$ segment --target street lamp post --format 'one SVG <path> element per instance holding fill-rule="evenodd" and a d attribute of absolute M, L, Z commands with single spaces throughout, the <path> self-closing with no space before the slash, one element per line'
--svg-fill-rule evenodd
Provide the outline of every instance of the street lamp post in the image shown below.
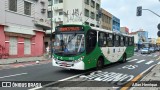
<path fill-rule="evenodd" d="M 52 45 L 52 40 L 53 36 L 52 38 L 53 25 L 53 7 L 52 9 L 53 5 L 53 0 L 51 0 L 51 30 L 50 41 L 50 45 L 51 49 L 50 47 L 51 55 L 51 59 L 52 57 L 52 52 L 53 54 Z"/>

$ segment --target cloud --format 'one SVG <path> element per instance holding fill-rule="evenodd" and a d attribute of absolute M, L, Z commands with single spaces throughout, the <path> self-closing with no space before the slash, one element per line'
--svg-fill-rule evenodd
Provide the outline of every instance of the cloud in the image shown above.
<path fill-rule="evenodd" d="M 102 0 L 102 8 L 106 9 L 108 11 L 121 20 L 121 26 L 125 26 L 129 28 L 131 32 L 132 31 L 136 31 L 140 29 L 144 29 L 144 30 L 149 32 L 149 37 L 151 37 L 156 38 L 157 36 L 157 30 L 158 32 L 157 26 L 159 22 L 160 24 L 160 17 L 158 17 L 152 13 L 148 11 L 143 11 L 142 15 L 141 17 L 137 17 L 136 14 L 136 10 L 137 6 L 142 6 L 144 10 L 145 9 L 150 9 L 155 12 L 159 14 L 160 14 L 160 4 L 159 0 Z"/>

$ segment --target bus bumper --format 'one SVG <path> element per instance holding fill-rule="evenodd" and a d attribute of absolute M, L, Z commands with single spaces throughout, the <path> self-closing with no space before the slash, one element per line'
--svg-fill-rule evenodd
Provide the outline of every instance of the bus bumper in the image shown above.
<path fill-rule="evenodd" d="M 85 68 L 84 68 L 84 62 L 83 61 L 77 62 L 77 63 L 72 63 L 72 64 L 70 62 L 60 61 L 60 62 L 56 62 L 54 59 L 52 60 L 52 65 L 57 67 L 65 68 L 65 69 L 85 70 Z M 62 65 L 62 63 L 66 63 L 67 65 L 64 66 L 64 65 Z M 68 66 L 69 65 L 69 66 Z"/>

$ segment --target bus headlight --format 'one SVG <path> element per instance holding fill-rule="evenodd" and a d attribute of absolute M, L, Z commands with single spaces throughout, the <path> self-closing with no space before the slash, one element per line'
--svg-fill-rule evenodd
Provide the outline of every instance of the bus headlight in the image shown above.
<path fill-rule="evenodd" d="M 81 57 L 77 60 L 74 61 L 74 63 L 77 63 L 83 60 L 84 58 L 84 56 Z"/>

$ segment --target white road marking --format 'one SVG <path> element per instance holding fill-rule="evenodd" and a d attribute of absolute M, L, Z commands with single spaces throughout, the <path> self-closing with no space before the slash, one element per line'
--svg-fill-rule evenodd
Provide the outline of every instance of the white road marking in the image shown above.
<path fill-rule="evenodd" d="M 0 79 L 10 77 L 18 76 L 27 74 L 29 73 L 19 73 L 21 74 L 17 74 L 6 76 L 0 77 Z"/>
<path fill-rule="evenodd" d="M 138 61 L 137 60 L 139 59 L 134 59 L 129 61 L 128 62 Z"/>
<path fill-rule="evenodd" d="M 150 61 L 146 63 L 144 63 L 148 65 L 154 62 L 155 61 Z"/>
<path fill-rule="evenodd" d="M 153 65 L 141 73 L 140 75 L 142 75 L 155 66 L 157 64 L 155 64 Z"/>
<path fill-rule="evenodd" d="M 66 78 L 62 79 L 52 83 L 47 84 L 42 87 L 41 85 L 41 87 L 37 87 L 29 89 L 30 90 L 37 90 L 50 85 L 63 81 L 65 81 L 69 79 L 71 79 L 77 77 L 81 75 L 84 75 L 86 73 L 81 73 L 83 74 L 79 74 Z"/>
<path fill-rule="evenodd" d="M 141 60 L 135 63 L 140 63 L 145 61 L 146 60 Z"/>
<path fill-rule="evenodd" d="M 143 55 L 141 56 L 145 56 L 147 55 Z"/>
<path fill-rule="evenodd" d="M 151 56 L 153 55 L 149 55 L 147 56 Z"/>
<path fill-rule="evenodd" d="M 157 55 L 154 55 L 154 57 L 157 57 Z"/>
<path fill-rule="evenodd" d="M 160 62 L 159 62 L 156 64 L 160 64 Z"/>

